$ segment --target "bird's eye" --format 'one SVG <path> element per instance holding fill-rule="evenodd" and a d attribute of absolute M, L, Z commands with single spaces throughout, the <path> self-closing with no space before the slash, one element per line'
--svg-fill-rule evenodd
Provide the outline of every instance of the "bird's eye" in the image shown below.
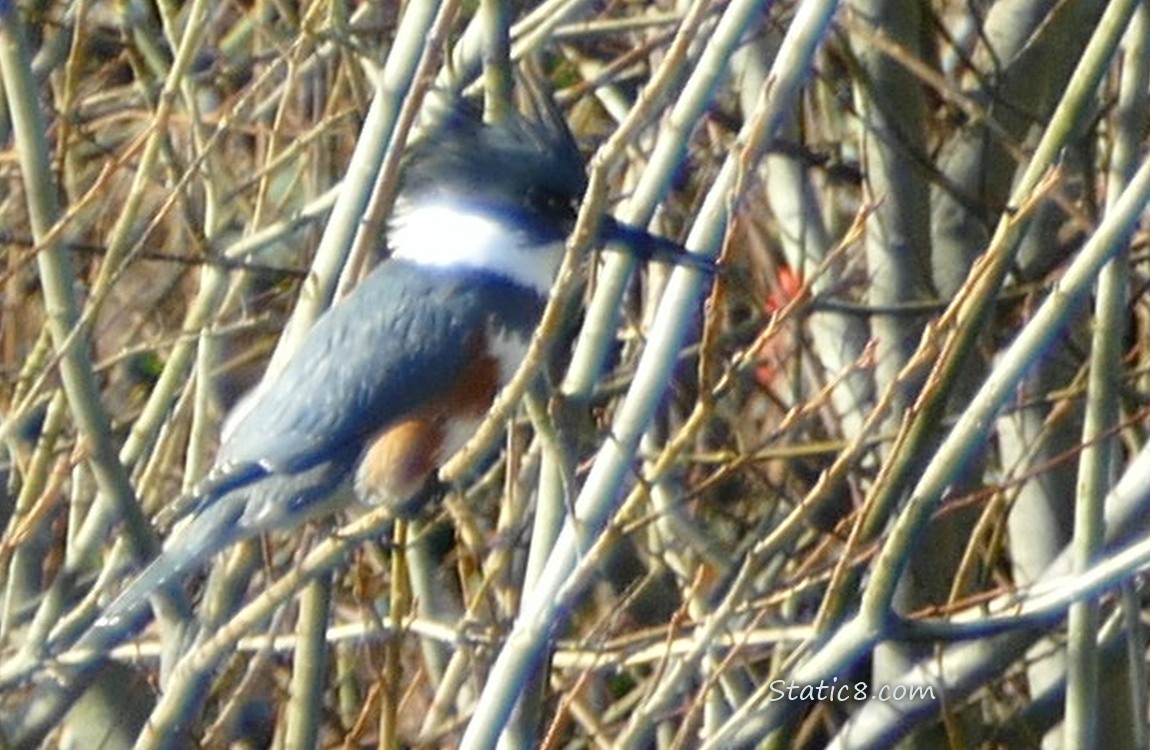
<path fill-rule="evenodd" d="M 562 217 L 573 216 L 575 212 L 575 207 L 570 197 L 559 192 L 546 188 L 534 187 L 528 189 L 525 196 L 528 207 L 533 211 L 549 216 Z"/>

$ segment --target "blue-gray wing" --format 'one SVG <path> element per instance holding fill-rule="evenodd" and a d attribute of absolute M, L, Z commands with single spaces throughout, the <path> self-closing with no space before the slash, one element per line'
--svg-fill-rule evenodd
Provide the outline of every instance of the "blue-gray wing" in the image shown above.
<path fill-rule="evenodd" d="M 379 266 L 349 295 L 320 318 L 290 362 L 261 393 L 222 445 L 216 462 L 218 490 L 245 484 L 267 474 L 293 474 L 326 462 L 353 463 L 371 437 L 451 387 L 467 366 L 467 343 L 487 326 L 500 325 L 529 330 L 541 312 L 542 302 L 537 296 L 491 275 L 476 279 L 476 273 L 418 267 L 404 261 L 392 261 Z"/>

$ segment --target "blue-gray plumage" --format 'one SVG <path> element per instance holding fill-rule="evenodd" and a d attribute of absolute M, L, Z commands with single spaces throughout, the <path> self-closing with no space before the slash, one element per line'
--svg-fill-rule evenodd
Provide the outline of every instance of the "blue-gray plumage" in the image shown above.
<path fill-rule="evenodd" d="M 469 416 L 464 404 L 454 404 L 459 414 L 434 414 L 436 399 L 457 390 L 461 379 L 478 386 L 487 403 L 502 383 L 478 383 L 485 373 L 476 371 L 476 348 L 495 335 L 515 338 L 525 347 L 546 299 L 498 276 L 452 268 L 425 269 L 398 259 L 380 267 L 317 323 L 294 357 L 239 421 L 221 447 L 215 467 L 198 491 L 200 497 L 187 522 L 173 533 L 162 554 L 104 613 L 110 622 L 141 609 L 147 597 L 158 588 L 180 580 L 188 570 L 229 545 L 260 532 L 291 526 L 324 509 L 324 503 L 348 480 L 376 438 L 402 419 L 421 411 L 442 422 Z M 358 492 L 364 500 L 387 489 L 363 487 Z M 398 505 L 408 498 L 396 496 L 385 499 Z M 424 476 L 414 476 L 408 484 L 420 484 Z M 472 411 L 482 417 L 486 402 Z"/>
<path fill-rule="evenodd" d="M 246 417 L 237 423 L 221 448 L 209 484 L 216 493 L 230 489 L 231 477 L 241 477 L 244 483 L 258 482 L 275 475 L 293 475 L 327 463 L 350 467 L 360 458 L 368 441 L 382 429 L 449 392 L 460 378 L 470 378 L 480 338 L 500 334 L 526 339 L 539 319 L 546 298 L 489 272 L 455 268 L 424 268 L 405 260 L 393 260 L 376 269 L 350 295 L 319 320 L 289 364 L 260 396 Z M 300 502 L 285 496 L 259 510 L 248 508 L 241 522 L 266 529 L 280 525 L 279 517 L 297 513 Z M 332 488 L 320 486 L 318 495 Z"/>

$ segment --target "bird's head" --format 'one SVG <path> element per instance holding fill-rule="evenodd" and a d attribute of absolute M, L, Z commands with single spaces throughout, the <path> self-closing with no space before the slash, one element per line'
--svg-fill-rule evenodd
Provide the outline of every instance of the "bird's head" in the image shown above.
<path fill-rule="evenodd" d="M 532 121 L 515 114 L 496 124 L 486 123 L 464 104 L 456 102 L 408 151 L 388 237 L 394 256 L 427 266 L 462 267 L 493 273 L 546 294 L 562 257 L 564 240 L 572 228 L 585 183 L 582 159 L 564 124 Z"/>
<path fill-rule="evenodd" d="M 546 296 L 562 258 L 565 240 L 575 224 L 578 203 L 587 185 L 581 156 L 565 121 L 545 103 L 536 102 L 537 120 L 514 114 L 495 124 L 484 122 L 477 109 L 456 98 L 438 112 L 434 125 L 408 149 L 388 239 L 394 256 L 428 267 L 472 269 L 494 274 Z M 601 218 L 599 241 L 612 241 L 638 258 L 689 266 L 708 273 L 715 270 L 712 262 L 688 253 L 677 243 L 607 216 Z"/>

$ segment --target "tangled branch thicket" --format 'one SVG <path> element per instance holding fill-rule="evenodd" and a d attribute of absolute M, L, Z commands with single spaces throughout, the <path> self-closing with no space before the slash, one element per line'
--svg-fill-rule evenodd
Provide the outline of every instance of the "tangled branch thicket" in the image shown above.
<path fill-rule="evenodd" d="M 460 3 L 79 2 L 0 6 L 2 318 L 3 502 L 0 506 L 0 745 L 22 747 L 224 745 L 483 747 L 499 736 L 515 747 L 885 747 L 899 739 L 930 747 L 1036 747 L 1055 732 L 1077 746 L 1144 747 L 1147 701 L 1139 571 L 1146 563 L 1147 263 L 1140 217 L 1150 191 L 1145 165 L 1150 18 L 1135 2 L 913 3 L 906 0 L 784 3 Z M 293 312 L 321 306 L 379 261 L 394 160 L 364 158 L 364 139 L 395 133 L 394 158 L 426 90 L 453 84 L 483 89 L 483 50 L 501 10 L 511 18 L 512 65 L 528 65 L 554 94 L 592 168 L 590 203 L 719 260 L 714 275 L 606 254 L 587 259 L 540 378 L 511 413 L 503 443 L 448 481 L 442 503 L 370 540 L 334 549 L 334 574 L 299 581 L 335 527 L 325 521 L 241 547 L 231 556 L 257 569 L 245 602 L 281 581 L 289 603 L 214 634 L 218 660 L 185 658 L 163 615 L 100 671 L 69 671 L 84 655 L 60 653 L 157 545 L 172 506 L 208 469 L 225 414 L 260 378 Z M 328 222 L 344 191 L 373 195 L 379 196 L 346 227 Z"/>

